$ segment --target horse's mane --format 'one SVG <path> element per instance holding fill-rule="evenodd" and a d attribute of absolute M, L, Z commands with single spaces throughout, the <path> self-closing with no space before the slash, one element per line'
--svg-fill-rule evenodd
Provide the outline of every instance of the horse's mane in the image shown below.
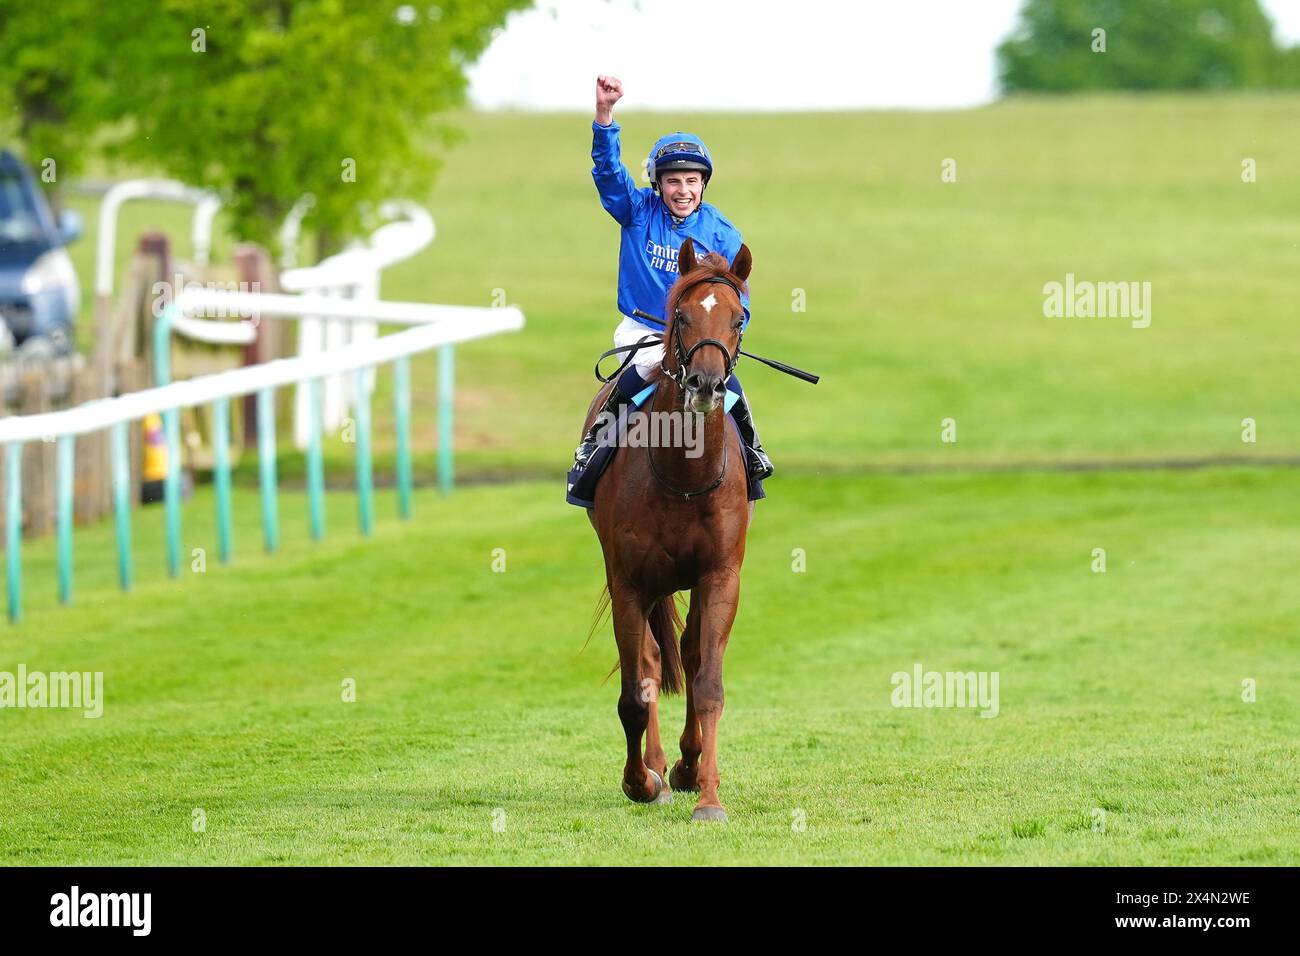
<path fill-rule="evenodd" d="M 730 270 L 730 265 L 724 257 L 714 251 L 697 260 L 695 267 L 690 273 L 680 276 L 669 290 L 666 300 L 665 321 L 671 324 L 677 302 L 684 293 L 704 279 L 721 276 L 727 278 L 738 288 L 743 290 L 747 288 L 747 283 Z"/>

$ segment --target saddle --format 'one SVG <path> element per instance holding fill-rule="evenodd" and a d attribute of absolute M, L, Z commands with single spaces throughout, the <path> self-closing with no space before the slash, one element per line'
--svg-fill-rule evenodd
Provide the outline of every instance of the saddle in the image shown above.
<path fill-rule="evenodd" d="M 625 440 L 628 425 L 625 416 L 620 416 L 616 430 L 617 440 L 601 445 L 591 457 L 586 468 L 569 470 L 567 481 L 566 500 L 569 504 L 588 509 L 593 508 L 597 484 Z M 647 402 L 659 385 L 653 382 L 631 399 L 630 407 L 639 409 Z M 728 413 L 727 418 L 742 447 L 744 443 L 739 428 L 729 412 L 737 397 L 734 392 L 728 391 L 724 407 Z M 753 501 L 765 498 L 762 481 L 747 480 L 748 488 L 748 500 Z M 601 396 L 608 386 L 604 386 L 597 397 Z"/>

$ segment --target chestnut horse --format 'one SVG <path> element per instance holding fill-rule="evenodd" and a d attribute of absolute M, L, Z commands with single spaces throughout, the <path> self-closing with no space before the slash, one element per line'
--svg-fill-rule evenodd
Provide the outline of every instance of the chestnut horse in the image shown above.
<path fill-rule="evenodd" d="M 621 787 L 635 802 L 672 802 L 664 778 L 675 791 L 700 791 L 692 820 L 726 821 L 719 795 L 717 731 L 724 704 L 722 676 L 723 656 L 738 607 L 740 573 L 753 506 L 747 495 L 746 458 L 724 407 L 725 388 L 739 353 L 743 310 L 740 295 L 751 270 L 751 253 L 743 244 L 731 265 L 714 252 L 697 261 L 692 240 L 686 239 L 679 253 L 679 279 L 669 292 L 665 314 L 665 360 L 651 378 L 659 384 L 642 412 L 701 413 L 703 446 L 685 447 L 622 447 L 599 482 L 590 518 L 601 542 L 621 676 L 618 712 L 626 735 L 627 755 Z M 681 666 L 685 667 L 686 719 L 680 742 L 681 756 L 668 774 L 658 721 L 657 695 L 682 689 Z M 683 627 L 674 602 L 675 592 L 690 590 L 690 605 L 678 649 L 677 629 Z M 584 434 L 604 401 L 604 389 L 589 408 Z"/>

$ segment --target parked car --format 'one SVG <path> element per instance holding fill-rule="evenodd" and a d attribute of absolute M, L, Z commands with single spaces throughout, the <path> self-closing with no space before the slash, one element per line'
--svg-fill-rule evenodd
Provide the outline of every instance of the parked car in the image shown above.
<path fill-rule="evenodd" d="M 80 304 L 80 289 L 75 271 L 65 247 L 83 234 L 81 216 L 68 209 L 56 220 L 34 175 L 12 152 L 0 150 L 0 320 L 19 347 L 28 342 L 34 346 L 49 347 L 56 353 L 71 351 L 74 341 L 73 329 Z"/>

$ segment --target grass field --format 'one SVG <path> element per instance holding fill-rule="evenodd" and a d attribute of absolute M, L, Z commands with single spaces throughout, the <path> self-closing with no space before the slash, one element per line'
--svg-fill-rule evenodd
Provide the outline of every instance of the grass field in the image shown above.
<path fill-rule="evenodd" d="M 741 230 L 754 252 L 753 316 L 746 347 L 824 374 L 816 389 L 749 363 L 740 369 L 764 438 L 783 474 L 903 462 L 1041 461 L 1088 457 L 1145 459 L 1212 454 L 1295 455 L 1300 443 L 1294 371 L 1300 364 L 1300 337 L 1293 333 L 1300 254 L 1300 96 L 1017 100 L 967 112 L 690 116 L 629 113 L 622 118 L 625 165 L 634 170 L 655 137 L 671 127 L 698 130 L 712 146 L 719 171 L 707 194 Z M 382 290 L 390 298 L 488 305 L 499 288 L 528 315 L 527 332 L 459 349 L 458 446 L 462 474 L 552 476 L 567 464 L 594 381 L 589 368 L 612 337 L 619 228 L 600 207 L 590 176 L 590 116 L 465 114 L 466 142 L 451 155 L 427 202 L 438 223 L 438 239 L 424 254 L 389 271 Z M 1152 282 L 1151 327 L 1136 330 L 1124 319 L 1047 319 L 1042 314 L 1044 284 L 1071 273 L 1086 280 Z M 188 219 L 172 206 L 127 206 L 119 245 L 123 260 L 139 229 L 166 224 L 187 251 Z M 435 359 L 429 355 L 416 369 L 418 440 L 433 443 Z M 93 235 L 74 247 L 83 277 L 91 274 Z M 378 438 L 387 442 L 389 409 L 382 391 L 375 404 Z M 940 421 L 951 416 L 958 424 L 958 444 L 939 444 Z M 1245 416 L 1258 422 L 1257 444 L 1239 440 Z M 1242 158 L 1256 159 L 1258 182 L 1241 182 Z M 957 183 L 940 182 L 940 163 L 957 160 Z M 805 290 L 807 312 L 790 311 L 794 289 Z"/>
<path fill-rule="evenodd" d="M 140 526 L 140 587 L 129 597 L 114 592 L 108 528 L 78 536 L 81 589 L 71 610 L 54 607 L 51 549 L 30 548 L 28 620 L 3 635 L 0 669 L 104 671 L 105 711 L 97 720 L 58 710 L 0 711 L 0 859 L 7 863 L 843 862 L 882 863 L 1300 863 L 1300 763 L 1294 745 L 1300 701 L 1295 475 L 1278 470 L 1220 469 L 1174 474 L 798 478 L 782 483 L 781 497 L 759 504 L 726 671 L 728 706 L 722 724 L 722 794 L 733 820 L 723 832 L 689 826 L 690 794 L 668 807 L 632 806 L 619 791 L 623 748 L 614 683 L 601 683 L 615 653 L 606 625 L 582 651 L 601 576 L 596 540 L 581 513 L 538 484 L 472 488 L 444 501 L 422 493 L 416 522 L 381 519 L 373 541 L 358 538 L 348 495 L 333 497 L 328 540 L 308 543 L 301 498 L 284 499 L 285 554 L 260 556 L 252 494 L 238 498 L 237 563 L 169 582 L 161 572 L 161 531 L 156 508 Z M 890 676 L 919 662 L 927 669 L 1000 672 L 1000 714 L 992 720 L 962 709 L 894 709 Z M 186 545 L 212 549 L 209 500 L 192 509 Z M 666 705 L 666 737 L 676 745 L 683 703 Z M 1108 572 L 1091 572 L 1091 548 L 1107 548 Z M 792 548 L 806 550 L 807 571 L 791 572 Z M 1242 679 L 1256 679 L 1258 700 L 1242 702 Z M 206 833 L 190 832 L 194 807 L 206 812 Z M 505 549 L 506 572 L 491 571 L 493 548 Z M 341 701 L 343 679 L 356 680 L 356 702 Z M 1104 810 L 1105 832 L 1093 831 L 1093 809 Z"/>
<path fill-rule="evenodd" d="M 301 494 L 281 495 L 282 554 L 261 554 L 255 487 L 236 487 L 236 563 L 216 563 L 210 489 L 185 507 L 184 547 L 207 549 L 207 570 L 164 577 L 160 510 L 136 514 L 137 591 L 116 592 L 110 525 L 77 530 L 74 607 L 56 607 L 53 542 L 25 546 L 25 620 L 0 630 L 0 670 L 103 670 L 106 711 L 95 721 L 65 710 L 0 710 L 0 863 L 466 863 L 1300 864 L 1300 632 L 1298 471 L 1259 463 L 1298 455 L 1296 265 L 1300 240 L 1300 97 L 1031 100 L 964 112 L 622 118 L 627 165 L 664 128 L 696 128 L 719 160 L 710 196 L 743 231 L 755 254 L 753 350 L 823 373 L 816 388 L 753 367 L 740 369 L 778 473 L 757 508 L 727 665 L 721 760 L 727 828 L 690 826 L 690 794 L 663 808 L 631 805 L 619 790 L 623 747 L 607 622 L 583 650 L 602 575 L 598 544 L 583 513 L 562 503 L 561 481 L 592 386 L 589 364 L 611 335 L 618 230 L 598 206 L 589 177 L 589 117 L 464 115 L 468 135 L 428 200 L 440 228 L 435 246 L 385 279 L 386 297 L 487 304 L 498 287 L 527 312 L 527 330 L 458 350 L 457 469 L 469 482 L 447 500 L 421 488 L 411 523 L 396 520 L 391 493 L 381 492 L 373 539 L 358 536 L 352 495 L 331 493 L 327 540 L 311 544 Z M 1082 279 L 1153 282 L 1153 323 L 1042 317 L 1042 286 L 1070 272 Z M 1000 713 L 892 707 L 892 674 L 924 669 L 999 673 Z M 1207 457 L 1257 458 L 1256 464 L 1184 470 L 1046 470 L 1022 467 Z M 432 357 L 416 366 L 418 473 L 432 471 Z M 184 236 L 184 216 L 162 207 L 138 207 L 122 235 L 157 221 Z M 672 698 L 663 725 L 672 760 L 684 704 Z M 332 479 L 347 484 L 349 447 L 332 439 Z M 386 375 L 375 404 L 377 439 L 387 441 Z M 1257 159 L 1259 182 L 1241 183 L 1241 158 Z M 958 160 L 958 182 L 939 182 L 944 157 Z M 940 443 L 944 417 L 957 419 L 958 442 Z M 1240 441 L 1244 417 L 1257 420 L 1258 442 Z M 281 473 L 302 469 L 283 441 Z M 806 291 L 807 312 L 790 311 L 793 289 Z M 85 278 L 94 242 L 75 247 Z M 1094 548 L 1106 549 L 1107 572 L 1092 572 Z M 495 548 L 505 549 L 506 573 L 491 571 Z"/>

